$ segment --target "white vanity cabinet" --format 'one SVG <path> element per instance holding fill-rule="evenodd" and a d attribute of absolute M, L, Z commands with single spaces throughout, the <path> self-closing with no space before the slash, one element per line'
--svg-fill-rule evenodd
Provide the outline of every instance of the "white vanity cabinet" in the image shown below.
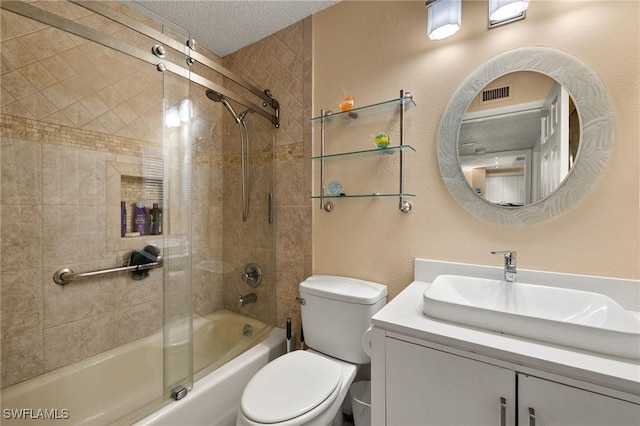
<path fill-rule="evenodd" d="M 396 426 L 410 425 L 439 426 L 447 425 L 506 426 L 515 425 L 514 415 L 515 391 L 513 371 L 396 339 L 386 338 L 386 387 L 385 391 L 386 405 L 386 424 Z"/>
<path fill-rule="evenodd" d="M 463 275 L 499 280 L 504 269 L 416 259 L 415 280 L 372 317 L 371 343 L 372 425 L 405 426 L 535 426 L 640 426 L 640 360 L 613 356 L 533 339 L 529 339 L 476 327 L 470 327 L 424 315 L 423 295 L 438 275 Z M 614 300 L 633 301 L 637 296 L 640 282 L 532 271 L 520 270 L 523 282 L 544 282 L 568 288 L 606 290 Z M 640 312 L 640 307 L 632 304 L 628 309 L 632 312 Z"/>
<path fill-rule="evenodd" d="M 518 391 L 518 415 L 519 425 L 568 426 L 572 425 L 589 426 L 640 426 L 640 405 L 570 386 L 519 373 L 517 377 Z"/>
<path fill-rule="evenodd" d="M 441 426 L 445 425 L 504 426 L 523 425 L 566 426 L 636 426 L 640 424 L 640 405 L 631 402 L 543 379 L 511 369 L 395 338 L 386 337 L 385 342 L 385 362 L 384 366 L 386 384 L 384 392 L 386 420 L 374 419 L 374 424 L 386 424 L 392 426 Z"/>

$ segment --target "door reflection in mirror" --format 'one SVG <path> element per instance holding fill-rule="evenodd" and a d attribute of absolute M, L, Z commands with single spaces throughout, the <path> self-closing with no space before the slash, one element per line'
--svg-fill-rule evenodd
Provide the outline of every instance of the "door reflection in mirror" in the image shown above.
<path fill-rule="evenodd" d="M 578 112 L 568 92 L 556 81 L 544 74 L 530 71 L 517 71 L 497 78 L 482 89 L 468 107 L 462 121 L 458 141 L 459 164 L 468 183 L 477 195 L 492 203 L 504 206 L 520 206 L 532 204 L 551 195 L 568 175 L 577 157 L 580 135 Z"/>

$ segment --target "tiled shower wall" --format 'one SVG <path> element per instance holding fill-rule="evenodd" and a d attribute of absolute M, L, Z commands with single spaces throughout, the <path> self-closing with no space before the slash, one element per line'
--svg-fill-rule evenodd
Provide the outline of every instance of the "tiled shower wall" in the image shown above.
<path fill-rule="evenodd" d="M 120 171 L 132 170 L 132 178 L 144 177 L 147 160 L 162 158 L 163 126 L 163 90 L 171 92 L 172 87 L 163 87 L 163 75 L 152 66 L 67 33 L 2 10 L 2 108 L 0 112 L 2 186 L 1 191 L 1 310 L 2 388 L 145 336 L 162 329 L 162 270 L 153 270 L 145 281 L 133 281 L 124 273 L 60 287 L 50 278 L 57 269 L 68 267 L 78 272 L 119 266 L 129 249 L 143 247 L 154 238 L 120 239 L 119 227 L 107 224 L 119 220 L 119 200 L 130 192 L 126 171 L 122 181 Z M 214 186 L 216 169 L 222 174 L 222 158 L 204 142 L 193 148 L 193 222 L 221 207 L 221 189 Z M 31 3 L 97 30 L 146 47 L 149 42 L 118 25 L 71 3 L 57 1 Z M 222 306 L 211 301 L 215 292 L 216 274 L 205 271 L 193 276 L 193 311 L 204 315 Z M 194 103 L 194 130 L 211 129 L 219 110 L 210 103 Z M 221 253 L 222 239 L 213 237 L 215 230 L 209 230 L 207 238 L 195 238 L 193 253 Z M 160 26 L 134 14 L 116 2 L 105 2 L 159 30 Z M 117 206 L 106 205 L 108 199 L 116 199 Z M 116 218 L 108 216 L 116 208 Z"/>
<path fill-rule="evenodd" d="M 309 198 L 311 187 L 311 139 L 309 119 L 312 115 L 311 81 L 312 71 L 312 18 L 307 18 L 224 58 L 227 65 L 233 70 L 243 75 L 257 87 L 269 88 L 281 106 L 281 127 L 275 132 L 276 144 L 275 150 L 276 218 L 275 240 L 276 270 L 276 326 L 284 328 L 287 316 L 292 318 L 297 337 L 300 324 L 300 306 L 295 299 L 298 295 L 298 284 L 312 273 L 311 226 L 311 202 Z"/>
<path fill-rule="evenodd" d="M 143 167 L 144 158 L 161 156 L 163 76 L 151 66 L 82 39 L 2 10 L 2 107 L 0 111 L 2 144 L 1 241 L 0 269 L 1 289 L 2 388 L 158 331 L 162 322 L 162 284 L 160 271 L 152 271 L 150 280 L 134 282 L 122 274 L 61 287 L 51 281 L 52 273 L 63 266 L 82 271 L 117 266 L 127 251 L 110 243 L 106 201 L 111 188 L 105 169 L 112 166 L 119 168 Z M 276 190 L 276 325 L 282 327 L 288 315 L 299 325 L 299 307 L 295 299 L 298 283 L 311 273 L 311 213 L 308 200 L 310 176 L 310 135 L 307 124 L 310 113 L 311 19 L 307 19 L 224 59 L 229 65 L 259 87 L 268 87 L 281 104 L 281 128 L 275 131 Z M 223 302 L 223 282 L 229 273 L 225 268 L 222 237 L 224 167 L 235 167 L 236 155 L 223 156 L 224 122 L 220 105 L 193 95 L 192 221 L 193 233 L 192 289 L 194 314 L 204 315 L 224 307 L 232 308 L 233 299 Z M 146 45 L 146 41 L 74 4 L 62 1 L 33 3 L 109 34 Z M 129 11 L 114 1 L 106 3 L 160 30 L 157 25 Z M 249 130 L 270 135 L 261 117 L 254 117 L 260 123 Z M 192 94 L 202 89 L 191 84 Z M 271 136 L 265 136 L 262 143 L 270 143 Z"/>
<path fill-rule="evenodd" d="M 54 284 L 51 277 L 56 270 L 65 267 L 80 271 L 113 267 L 121 264 L 125 251 L 118 247 L 108 247 L 106 195 L 108 191 L 107 170 L 110 164 L 128 164 L 140 166 L 144 158 L 158 158 L 162 151 L 162 76 L 147 65 L 75 36 L 2 10 L 2 108 L 1 112 L 2 160 L 1 216 L 2 388 L 139 338 L 160 329 L 162 322 L 162 273 L 154 270 L 149 279 L 134 283 L 125 275 L 115 275 L 64 287 Z M 126 30 L 68 2 L 42 2 L 33 4 L 117 37 L 128 37 Z"/>

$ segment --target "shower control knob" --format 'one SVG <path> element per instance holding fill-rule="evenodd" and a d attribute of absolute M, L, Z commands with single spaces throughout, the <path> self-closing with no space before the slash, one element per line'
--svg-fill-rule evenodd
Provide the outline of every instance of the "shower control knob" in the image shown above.
<path fill-rule="evenodd" d="M 256 288 L 261 282 L 262 278 L 262 274 L 261 270 L 258 265 L 254 263 L 251 263 L 246 265 L 242 276 L 242 280 L 248 285 L 253 288 Z"/>

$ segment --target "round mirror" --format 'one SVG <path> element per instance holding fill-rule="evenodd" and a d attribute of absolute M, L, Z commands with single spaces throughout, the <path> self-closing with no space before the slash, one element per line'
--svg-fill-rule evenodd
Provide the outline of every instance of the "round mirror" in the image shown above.
<path fill-rule="evenodd" d="M 566 178 L 573 166 L 578 152 L 580 129 L 578 114 L 575 105 L 567 90 L 556 81 L 544 74 L 528 71 L 517 71 L 498 78 L 485 86 L 471 103 L 463 116 L 458 139 L 458 153 L 460 166 L 467 182 L 477 195 L 492 203 L 509 207 L 519 207 L 537 202 L 550 195 Z"/>
<path fill-rule="evenodd" d="M 486 221 L 503 225 L 520 226 L 550 219 L 575 205 L 586 193 L 605 166 L 613 136 L 613 112 L 604 86 L 595 73 L 579 60 L 563 52 L 547 48 L 523 48 L 507 52 L 488 61 L 465 80 L 450 101 L 443 115 L 438 135 L 438 161 L 444 182 L 455 199 L 469 212 Z"/>

